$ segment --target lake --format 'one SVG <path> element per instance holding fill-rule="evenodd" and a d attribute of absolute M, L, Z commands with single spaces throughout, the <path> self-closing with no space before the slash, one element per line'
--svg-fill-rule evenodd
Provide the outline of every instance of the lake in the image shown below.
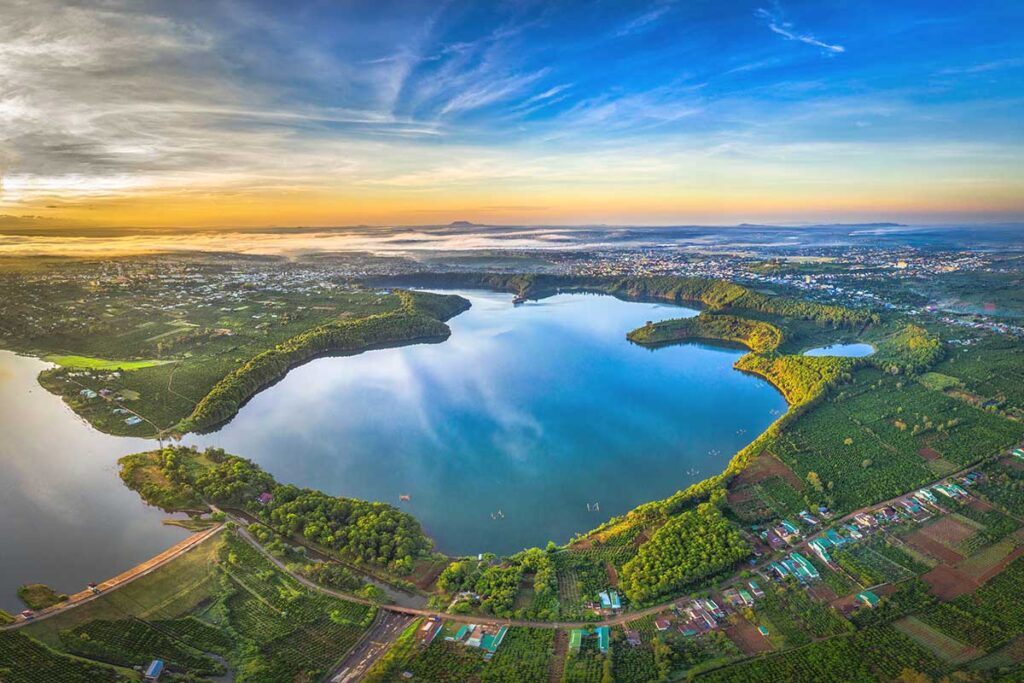
<path fill-rule="evenodd" d="M 68 593 L 84 589 L 87 582 L 105 580 L 151 557 L 187 536 L 187 531 L 159 523 L 169 516 L 142 503 L 138 496 L 120 482 L 115 461 L 122 455 L 154 447 L 154 441 L 104 436 L 75 415 L 59 398 L 40 387 L 36 376 L 51 364 L 0 350 L 0 545 L 0 608 L 16 612 L 24 608 L 14 593 L 22 583 L 42 582 Z"/>
<path fill-rule="evenodd" d="M 809 356 L 828 356 L 851 357 L 865 357 L 875 353 L 875 348 L 871 344 L 863 343 L 850 343 L 848 344 L 839 343 L 816 348 L 805 351 L 802 355 Z"/>
<path fill-rule="evenodd" d="M 663 497 L 722 470 L 729 457 L 767 427 L 787 406 L 769 384 L 731 368 L 743 350 L 695 344 L 648 349 L 627 342 L 625 333 L 646 322 L 693 315 L 697 311 L 664 304 L 627 302 L 607 296 L 571 294 L 513 307 L 511 294 L 457 291 L 472 302 L 472 308 L 449 322 L 453 333 L 445 343 L 376 351 L 357 356 L 320 359 L 292 371 L 286 378 L 250 401 L 231 422 L 214 434 L 186 437 L 188 443 L 219 446 L 256 461 L 280 481 L 321 489 L 330 493 L 392 503 L 417 516 L 442 551 L 453 554 L 508 553 L 552 540 L 561 542 L 641 503 Z"/>
<path fill-rule="evenodd" d="M 343 495 L 393 503 L 417 516 L 442 550 L 449 553 L 508 552 L 554 540 L 559 543 L 643 502 L 659 498 L 722 470 L 729 457 L 767 427 L 787 406 L 771 385 L 731 368 L 741 350 L 692 343 L 652 350 L 628 343 L 625 332 L 647 322 L 695 314 L 692 310 L 664 304 L 626 302 L 607 296 L 573 294 L 513 307 L 510 294 L 460 292 L 472 301 L 472 308 L 449 322 L 454 334 L 443 343 L 379 350 L 356 356 L 319 359 L 298 368 L 252 400 L 218 433 L 186 436 L 185 443 L 220 446 L 258 462 L 279 480 Z M 36 376 L 48 363 L 0 351 L 0 577 L 0 608 L 21 610 L 13 591 L 20 583 L 41 581 L 68 593 L 114 575 L 162 551 L 185 536 L 184 530 L 159 524 L 166 515 L 145 505 L 118 480 L 117 457 L 153 447 L 154 441 L 107 436 L 96 431 L 38 385 Z"/>

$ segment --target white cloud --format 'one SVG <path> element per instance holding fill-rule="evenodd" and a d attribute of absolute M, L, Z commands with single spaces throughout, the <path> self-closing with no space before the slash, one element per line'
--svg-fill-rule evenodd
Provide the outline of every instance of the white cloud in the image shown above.
<path fill-rule="evenodd" d="M 846 49 L 841 45 L 827 43 L 816 38 L 812 35 L 797 32 L 792 23 L 784 20 L 779 6 L 775 5 L 772 10 L 761 8 L 754 14 L 764 20 L 771 31 L 782 36 L 788 40 L 800 42 L 822 49 L 829 53 L 843 53 Z"/>

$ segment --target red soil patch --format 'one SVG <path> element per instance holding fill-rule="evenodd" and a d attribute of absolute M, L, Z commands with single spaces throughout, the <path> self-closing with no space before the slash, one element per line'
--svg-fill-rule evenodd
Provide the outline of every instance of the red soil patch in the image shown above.
<path fill-rule="evenodd" d="M 919 455 L 925 460 L 932 461 L 941 459 L 942 455 L 937 451 L 931 448 L 926 447 L 919 450 Z"/>
<path fill-rule="evenodd" d="M 429 591 L 434 582 L 447 565 L 445 562 L 436 562 L 418 568 L 410 579 L 415 585 L 423 590 Z"/>
<path fill-rule="evenodd" d="M 817 583 L 808 588 L 808 592 L 812 598 L 821 602 L 830 602 L 835 600 L 837 596 L 833 589 L 824 583 Z"/>
<path fill-rule="evenodd" d="M 743 617 L 737 615 L 736 623 L 730 625 L 724 630 L 727 635 L 745 655 L 752 655 L 771 651 L 775 648 L 768 639 L 759 632 L 757 628 Z"/>
<path fill-rule="evenodd" d="M 756 497 L 753 491 L 750 487 L 746 487 L 737 489 L 730 488 L 727 492 L 727 501 L 729 505 L 735 505 L 750 502 L 756 498 Z"/>
<path fill-rule="evenodd" d="M 778 476 L 799 492 L 804 490 L 805 484 L 790 468 L 774 456 L 766 452 L 762 452 L 759 456 L 750 463 L 731 483 L 738 489 L 756 484 L 773 476 Z"/>
<path fill-rule="evenodd" d="M 979 512 L 986 512 L 996 509 L 992 505 L 987 502 L 972 496 L 966 502 L 967 506 Z"/>
<path fill-rule="evenodd" d="M 929 584 L 933 594 L 943 600 L 950 600 L 956 597 L 972 592 L 980 586 L 968 576 L 949 566 L 940 564 L 922 576 L 923 580 Z"/>
<path fill-rule="evenodd" d="M 612 587 L 618 587 L 618 577 L 617 572 L 615 568 L 611 562 L 605 561 L 605 568 L 609 584 Z"/>
<path fill-rule="evenodd" d="M 1024 470 L 1024 461 L 1014 456 L 1005 456 L 998 461 L 1003 466 L 1018 470 Z"/>
<path fill-rule="evenodd" d="M 831 602 L 831 606 L 845 616 L 849 616 L 854 611 L 859 608 L 856 599 L 857 593 L 853 593 L 836 599 Z M 884 597 L 895 592 L 897 588 L 895 584 L 885 584 L 871 589 L 878 597 Z"/>
<path fill-rule="evenodd" d="M 953 565 L 963 560 L 963 556 L 942 544 L 924 534 L 921 530 L 917 530 L 904 538 L 904 541 L 913 548 L 949 565 Z"/>
<path fill-rule="evenodd" d="M 935 541 L 951 547 L 959 546 L 964 541 L 978 532 L 975 528 L 959 521 L 951 516 L 943 516 L 921 528 L 920 533 Z"/>

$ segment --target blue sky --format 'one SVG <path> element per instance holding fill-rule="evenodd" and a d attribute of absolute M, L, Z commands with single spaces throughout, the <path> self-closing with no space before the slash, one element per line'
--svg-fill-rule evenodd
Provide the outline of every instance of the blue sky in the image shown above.
<path fill-rule="evenodd" d="M 1024 2 L 303 2 L 70 3 L 53 0 L 0 0 L 0 125 L 1 213 L 29 212 L 83 219 L 83 202 L 111 221 L 136 216 L 146 204 L 163 207 L 169 220 L 183 216 L 172 198 L 225 193 L 260 197 L 277 222 L 411 221 L 432 216 L 535 222 L 663 222 L 882 217 L 925 220 L 1020 219 L 1024 213 L 1021 145 L 1024 140 Z M 236 208 L 210 222 L 254 221 Z"/>

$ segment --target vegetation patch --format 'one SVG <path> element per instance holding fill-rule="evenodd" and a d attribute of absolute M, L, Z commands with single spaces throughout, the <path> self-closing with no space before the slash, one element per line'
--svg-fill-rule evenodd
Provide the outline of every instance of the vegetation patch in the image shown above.
<path fill-rule="evenodd" d="M 17 589 L 17 596 L 28 608 L 35 610 L 41 610 L 67 600 L 69 596 L 60 593 L 56 591 L 48 585 L 40 583 L 24 584 Z"/>

